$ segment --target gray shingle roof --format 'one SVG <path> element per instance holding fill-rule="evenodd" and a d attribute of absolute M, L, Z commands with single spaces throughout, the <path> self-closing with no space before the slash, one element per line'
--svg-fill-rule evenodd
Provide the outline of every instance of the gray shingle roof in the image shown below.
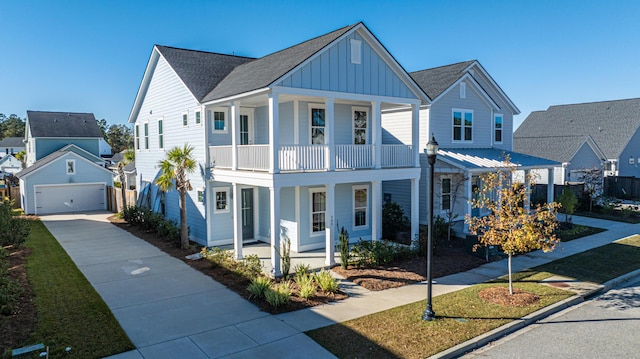
<path fill-rule="evenodd" d="M 361 23 L 357 23 L 334 31 L 330 33 L 311 39 L 299 44 L 263 57 L 254 61 L 248 62 L 238 66 L 227 76 L 209 93 L 201 100 L 204 102 L 222 98 L 266 87 L 295 67 L 303 62 L 342 35 Z"/>
<path fill-rule="evenodd" d="M 0 141 L 0 147 L 9 147 L 7 148 L 14 147 L 14 148 L 21 147 L 25 147 L 25 143 L 23 142 L 24 138 L 25 137 L 7 137 L 1 140 Z"/>
<path fill-rule="evenodd" d="M 33 172 L 38 169 L 72 151 L 56 151 L 40 159 L 35 162 L 30 166 L 15 174 L 16 176 L 20 178 Z"/>
<path fill-rule="evenodd" d="M 436 98 L 447 89 L 456 81 L 466 73 L 462 71 L 477 60 L 471 60 L 463 62 L 448 65 L 409 73 L 409 74 L 413 79 L 432 100 Z"/>
<path fill-rule="evenodd" d="M 546 153 L 545 158 L 556 158 L 560 161 L 568 161 L 563 157 L 568 150 L 563 146 L 566 142 L 566 147 L 582 138 L 589 135 L 608 159 L 617 159 L 640 126 L 640 98 L 631 99 L 575 104 L 552 106 L 545 111 L 537 111 L 530 114 L 514 133 L 514 149 L 521 152 L 534 154 L 539 152 L 541 146 Z"/>
<path fill-rule="evenodd" d="M 27 111 L 27 121 L 32 137 L 94 137 L 101 138 L 102 134 L 93 113 L 46 112 L 42 111 Z"/>
<path fill-rule="evenodd" d="M 236 67 L 242 64 L 255 60 L 253 58 L 221 54 L 156 45 L 156 47 L 161 54 L 167 61 L 195 97 L 200 101 Z"/>
<path fill-rule="evenodd" d="M 570 162 L 572 158 L 575 154 L 588 138 L 588 136 L 582 135 L 570 136 L 558 137 L 554 136 L 542 137 L 528 137 L 514 138 L 513 150 L 519 152 L 560 162 Z"/>

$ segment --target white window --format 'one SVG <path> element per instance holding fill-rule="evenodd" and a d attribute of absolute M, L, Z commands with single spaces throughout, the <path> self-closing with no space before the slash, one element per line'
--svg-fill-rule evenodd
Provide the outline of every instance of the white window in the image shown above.
<path fill-rule="evenodd" d="M 212 133 L 227 133 L 226 118 L 226 111 L 221 109 L 219 110 L 215 110 L 207 110 L 206 117 L 207 115 L 207 121 Z"/>
<path fill-rule="evenodd" d="M 503 115 L 501 114 L 495 114 L 494 117 L 494 142 L 497 143 L 501 143 L 502 141 L 503 127 Z"/>
<path fill-rule="evenodd" d="M 76 171 L 75 160 L 66 160 L 66 171 L 67 175 L 75 175 L 76 173 Z"/>
<path fill-rule="evenodd" d="M 367 217 L 368 205 L 368 186 L 364 185 L 358 186 L 353 186 L 353 229 L 362 229 L 368 227 Z"/>
<path fill-rule="evenodd" d="M 465 82 L 461 82 L 460 85 L 460 98 L 466 98 L 466 84 Z"/>
<path fill-rule="evenodd" d="M 205 193 L 204 189 L 201 188 L 197 190 L 197 199 L 198 203 L 204 203 Z"/>
<path fill-rule="evenodd" d="M 467 110 L 453 109 L 453 141 L 468 142 L 472 142 L 472 133 L 473 115 L 473 111 Z"/>
<path fill-rule="evenodd" d="M 145 124 L 144 122 L 144 143 L 145 149 L 149 149 L 149 125 L 147 121 Z"/>
<path fill-rule="evenodd" d="M 136 124 L 135 129 L 135 147 L 138 151 L 140 148 L 140 135 L 139 126 L 140 125 Z"/>
<path fill-rule="evenodd" d="M 318 106 L 310 107 L 311 131 L 311 144 L 325 144 L 325 115 L 326 113 L 324 108 Z"/>
<path fill-rule="evenodd" d="M 445 178 L 441 178 L 441 207 L 442 211 L 447 211 L 451 210 L 451 178 L 443 177 Z"/>
<path fill-rule="evenodd" d="M 368 108 L 355 107 L 352 109 L 353 117 L 353 144 L 357 145 L 362 144 L 362 145 L 367 144 L 367 138 L 368 116 Z"/>
<path fill-rule="evenodd" d="M 214 213 L 227 213 L 230 211 L 230 207 L 229 198 L 230 200 L 229 191 L 229 187 L 218 187 L 214 188 L 215 204 Z M 198 192 L 198 200 L 200 196 Z"/>
<path fill-rule="evenodd" d="M 188 125 L 188 112 L 184 112 L 182 115 L 182 123 L 183 127 L 187 127 Z"/>
<path fill-rule="evenodd" d="M 362 42 L 361 40 L 352 39 L 350 40 L 351 58 L 351 63 L 354 64 L 361 64 Z"/>
<path fill-rule="evenodd" d="M 196 110 L 194 115 L 195 119 L 195 123 L 196 125 L 200 125 L 201 123 L 201 112 L 200 110 Z"/>
<path fill-rule="evenodd" d="M 326 226 L 326 193 L 324 189 L 313 189 L 310 191 L 311 213 L 311 234 L 323 234 L 325 230 Z"/>
<path fill-rule="evenodd" d="M 162 118 L 158 120 L 158 145 L 160 149 L 163 149 L 164 147 L 163 125 L 163 120 Z"/>

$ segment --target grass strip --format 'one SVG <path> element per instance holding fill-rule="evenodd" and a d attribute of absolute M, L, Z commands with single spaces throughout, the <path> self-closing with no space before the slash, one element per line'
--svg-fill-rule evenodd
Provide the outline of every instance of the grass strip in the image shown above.
<path fill-rule="evenodd" d="M 557 231 L 558 238 L 561 238 L 561 242 L 567 242 L 576 239 L 606 231 L 606 229 L 588 226 L 584 225 L 574 224 L 571 229 L 562 229 Z"/>
<path fill-rule="evenodd" d="M 524 307 L 507 307 L 486 302 L 480 299 L 477 294 L 480 290 L 494 286 L 506 286 L 506 277 L 491 283 L 478 284 L 456 292 L 434 297 L 433 304 L 438 320 L 431 322 L 424 322 L 420 319 L 426 303 L 421 301 L 308 332 L 309 336 L 335 355 L 341 358 L 423 358 L 440 352 L 545 307 L 569 297 L 574 293 L 538 284 L 539 281 L 554 275 L 560 275 L 583 281 L 602 283 L 639 268 L 640 264 L 640 234 L 620 241 L 602 246 L 539 266 L 532 269 L 514 274 L 514 287 L 540 295 L 540 302 Z"/>
<path fill-rule="evenodd" d="M 29 343 L 24 344 L 43 343 L 49 347 L 52 357 L 64 356 L 70 358 L 99 358 L 134 349 L 133 345 L 107 306 L 57 241 L 39 220 L 33 220 L 30 236 L 24 245 L 32 249 L 32 254 L 28 257 L 26 268 L 30 284 L 34 292 L 38 315 L 38 323 Z M 71 348 L 70 353 L 64 353 L 67 347 Z"/>

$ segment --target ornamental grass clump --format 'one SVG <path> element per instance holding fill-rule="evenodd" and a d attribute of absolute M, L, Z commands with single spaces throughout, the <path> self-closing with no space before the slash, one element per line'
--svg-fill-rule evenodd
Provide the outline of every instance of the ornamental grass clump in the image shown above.
<path fill-rule="evenodd" d="M 251 297 L 263 299 L 265 298 L 265 292 L 268 291 L 272 284 L 273 283 L 271 279 L 263 276 L 256 276 L 251 282 L 247 288 L 247 290 L 251 293 Z"/>
<path fill-rule="evenodd" d="M 212 266 L 217 267 L 221 267 L 230 268 L 232 263 L 234 262 L 231 251 L 226 250 L 222 250 L 216 247 L 210 250 L 205 247 L 203 247 L 201 251 L 201 256 L 211 262 Z"/>
<path fill-rule="evenodd" d="M 314 279 L 320 289 L 325 292 L 330 293 L 336 293 L 338 290 L 338 283 L 336 279 L 332 276 L 330 272 L 323 269 L 323 270 L 314 274 Z"/>
<path fill-rule="evenodd" d="M 310 298 L 314 296 L 316 292 L 316 284 L 313 277 L 306 273 L 304 274 L 296 274 L 295 279 L 296 284 L 297 282 L 298 288 L 298 295 L 302 298 L 306 299 Z"/>
<path fill-rule="evenodd" d="M 273 285 L 264 292 L 265 299 L 268 303 L 274 307 L 278 307 L 288 303 L 292 294 L 293 289 L 293 285 L 291 281 L 287 280 L 278 283 Z"/>

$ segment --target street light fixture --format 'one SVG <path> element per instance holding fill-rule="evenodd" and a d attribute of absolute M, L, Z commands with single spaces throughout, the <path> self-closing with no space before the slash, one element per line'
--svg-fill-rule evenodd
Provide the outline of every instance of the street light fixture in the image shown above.
<path fill-rule="evenodd" d="M 426 146 L 427 157 L 430 169 L 429 186 L 429 204 L 428 227 L 427 252 L 427 299 L 426 308 L 422 316 L 422 320 L 427 321 L 435 320 L 435 314 L 432 308 L 432 250 L 433 232 L 434 182 L 434 167 L 436 160 L 438 148 L 438 144 L 433 134 Z"/>

